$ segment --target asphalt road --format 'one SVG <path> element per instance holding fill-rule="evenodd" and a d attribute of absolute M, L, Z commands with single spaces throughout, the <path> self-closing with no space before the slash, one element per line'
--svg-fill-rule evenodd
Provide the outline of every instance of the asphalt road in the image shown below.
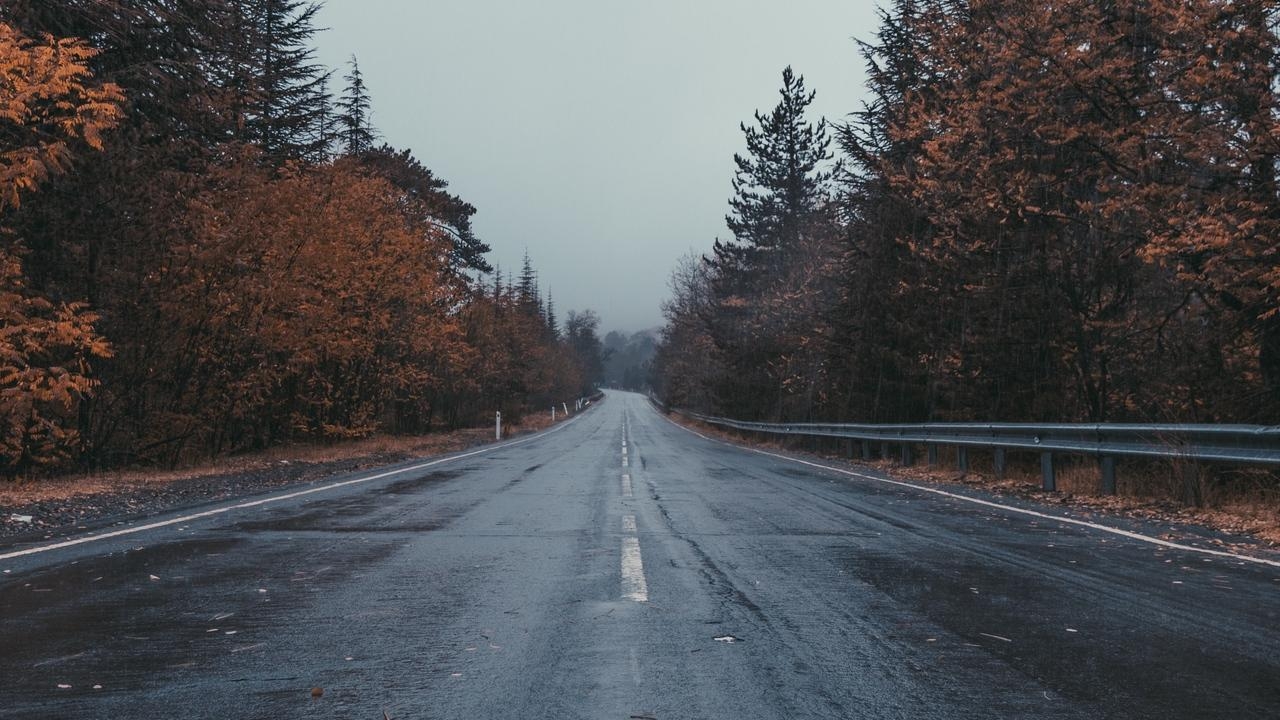
<path fill-rule="evenodd" d="M 0 718 L 384 718 L 657 718 L 1280 718 L 1280 568 L 1164 547 L 1097 530 L 810 467 L 697 437 L 660 416 L 638 395 L 611 393 L 603 404 L 546 434 L 415 470 L 412 464 L 343 478 L 352 484 L 253 506 L 210 505 L 158 518 L 178 521 L 139 532 L 12 558 L 32 545 L 0 545 Z"/>

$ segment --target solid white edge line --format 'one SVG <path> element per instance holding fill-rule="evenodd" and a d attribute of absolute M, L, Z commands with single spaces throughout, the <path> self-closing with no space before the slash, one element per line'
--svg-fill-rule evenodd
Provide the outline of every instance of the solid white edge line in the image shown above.
<path fill-rule="evenodd" d="M 554 427 L 521 439 L 489 446 L 462 454 L 426 462 L 395 470 L 257 500 L 230 505 L 166 520 L 104 533 L 98 533 L 12 552 L 0 554 L 0 561 L 21 557 L 137 533 L 226 513 L 235 510 L 262 506 L 294 498 L 376 480 L 462 459 L 529 442 L 557 432 L 577 420 L 581 414 Z"/>
<path fill-rule="evenodd" d="M 1232 559 L 1280 568 L 1280 561 L 1180 544 L 1122 529 L 1091 522 L 988 501 L 917 484 L 869 475 L 783 455 L 710 437 L 686 427 L 663 415 L 664 419 L 677 427 L 703 439 L 731 447 L 871 481 L 913 489 L 975 504 L 1039 518 L 1086 527 L 1135 540 L 1173 549 Z"/>

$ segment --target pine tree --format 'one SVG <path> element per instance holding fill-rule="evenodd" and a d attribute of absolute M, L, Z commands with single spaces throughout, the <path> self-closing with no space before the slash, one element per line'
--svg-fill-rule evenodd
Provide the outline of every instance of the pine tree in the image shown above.
<path fill-rule="evenodd" d="M 541 301 L 538 283 L 537 274 L 532 265 L 527 250 L 523 258 L 522 267 L 516 286 L 518 304 L 525 313 L 532 317 L 541 316 Z"/>
<path fill-rule="evenodd" d="M 815 297 L 812 292 L 820 274 L 818 261 L 830 234 L 826 192 L 833 173 L 822 166 L 832 158 L 824 120 L 812 125 L 804 117 L 816 94 L 805 90 L 803 78 L 787 67 L 783 72 L 782 99 L 768 116 L 755 111 L 756 126 L 740 125 L 747 143 L 747 156 L 735 154 L 734 194 L 726 221 L 735 238 L 716 242 L 708 261 L 715 307 L 705 320 L 725 372 L 720 375 L 716 392 L 720 410 L 736 417 L 777 417 L 782 411 L 782 392 L 762 393 L 760 387 L 781 387 L 795 366 L 787 356 L 795 354 L 785 338 L 799 328 L 796 321 L 812 330 L 814 317 L 802 319 L 795 311 L 773 312 L 794 304 L 792 292 L 800 289 L 806 308 Z M 802 282 L 803 288 L 789 286 L 794 281 Z"/>
<path fill-rule="evenodd" d="M 831 157 L 825 121 L 819 121 L 816 126 L 806 121 L 804 113 L 815 97 L 815 92 L 806 92 L 803 76 L 796 76 L 789 65 L 783 72 L 782 99 L 768 116 L 755 112 L 756 126 L 739 125 L 746 139 L 747 155 L 734 154 L 736 172 L 733 182 L 734 196 L 729 202 L 732 211 L 725 220 L 734 237 L 734 243 L 716 244 L 717 259 L 724 258 L 726 267 L 739 267 L 746 271 L 775 266 L 780 262 L 779 254 L 796 243 L 824 200 L 831 173 L 821 168 Z"/>
<path fill-rule="evenodd" d="M 923 339 L 938 313 L 916 311 L 930 306 L 918 278 L 910 247 L 929 238 L 930 225 L 915 202 L 888 180 L 888 173 L 910 162 L 919 152 L 919 139 L 895 133 L 908 119 L 907 95 L 919 95 L 937 82 L 930 72 L 930 48 L 913 29 L 920 13 L 919 0 L 895 0 L 891 7 L 880 10 L 880 27 L 872 41 L 858 43 L 868 78 L 869 101 L 845 123 L 835 127 L 836 141 L 849 164 L 839 176 L 846 240 L 842 258 L 840 302 L 831 319 L 829 415 L 839 420 L 867 422 L 907 422 L 929 418 L 927 370 L 918 359 L 930 356 Z"/>
<path fill-rule="evenodd" d="M 549 336 L 554 339 L 559 338 L 560 332 L 553 297 L 548 289 L 544 314 Z"/>
<path fill-rule="evenodd" d="M 349 72 L 344 78 L 347 84 L 337 106 L 340 111 L 340 123 L 342 128 L 345 153 L 350 156 L 359 156 L 372 149 L 375 138 L 375 134 L 371 127 L 371 101 L 356 57 L 353 55 L 349 63 Z"/>
<path fill-rule="evenodd" d="M 277 162 L 314 156 L 322 142 L 318 129 L 329 101 L 325 91 L 327 74 L 315 60 L 311 41 L 316 31 L 314 20 L 321 5 L 301 0 L 229 0 L 230 28 L 214 68 L 229 97 L 234 138 L 259 146 L 270 160 Z"/>
<path fill-rule="evenodd" d="M 332 158 L 342 133 L 341 122 L 341 117 L 335 114 L 333 99 L 329 91 L 329 77 L 327 75 L 321 78 L 318 94 L 322 100 L 314 129 L 314 142 L 311 153 L 307 159 L 314 164 L 322 164 Z"/>

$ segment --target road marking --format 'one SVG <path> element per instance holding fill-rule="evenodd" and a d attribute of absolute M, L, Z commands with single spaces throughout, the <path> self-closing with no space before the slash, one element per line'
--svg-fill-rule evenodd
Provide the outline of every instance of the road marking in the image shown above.
<path fill-rule="evenodd" d="M 0 554 L 0 561 L 42 553 L 73 546 L 119 537 L 223 514 L 237 510 L 263 506 L 295 498 L 377 480 L 463 459 L 530 442 L 561 430 L 583 415 L 579 415 L 550 429 L 522 439 L 499 444 L 454 456 L 417 464 L 409 467 L 289 493 L 248 502 L 238 503 L 184 516 L 104 533 L 89 535 L 12 552 Z"/>
<path fill-rule="evenodd" d="M 625 467 L 629 467 L 629 460 L 625 455 L 622 459 L 622 467 L 627 468 Z"/>
<path fill-rule="evenodd" d="M 866 480 L 913 489 L 970 503 L 1033 517 L 1080 526 L 1167 548 L 1221 557 L 1280 568 L 1279 561 L 1176 543 L 1130 531 L 1096 523 L 1003 504 L 907 482 L 878 477 L 783 455 L 747 446 L 739 445 L 708 436 L 679 424 L 670 418 L 665 418 L 677 427 L 706 440 L 738 449 Z"/>
<path fill-rule="evenodd" d="M 642 558 L 638 539 L 634 537 L 624 537 L 622 541 L 621 556 L 621 585 L 623 598 L 638 602 L 647 602 L 648 598 L 646 580 L 644 574 Z"/>
<path fill-rule="evenodd" d="M 621 478 L 622 492 L 624 497 L 632 497 L 633 495 L 632 480 L 630 474 L 623 474 Z"/>
<path fill-rule="evenodd" d="M 625 515 L 622 519 L 623 532 L 630 533 L 636 533 L 637 531 L 636 520 L 634 515 Z"/>

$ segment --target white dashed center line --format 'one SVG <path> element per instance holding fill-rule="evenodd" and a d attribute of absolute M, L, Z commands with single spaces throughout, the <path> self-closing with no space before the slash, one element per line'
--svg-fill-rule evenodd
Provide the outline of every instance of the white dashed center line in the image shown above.
<path fill-rule="evenodd" d="M 624 537 L 622 541 L 621 556 L 621 585 L 623 598 L 637 602 L 648 602 L 647 587 L 639 543 L 637 537 Z"/>
<path fill-rule="evenodd" d="M 623 474 L 621 480 L 622 492 L 624 497 L 633 497 L 633 492 L 631 476 L 628 474 Z"/>

